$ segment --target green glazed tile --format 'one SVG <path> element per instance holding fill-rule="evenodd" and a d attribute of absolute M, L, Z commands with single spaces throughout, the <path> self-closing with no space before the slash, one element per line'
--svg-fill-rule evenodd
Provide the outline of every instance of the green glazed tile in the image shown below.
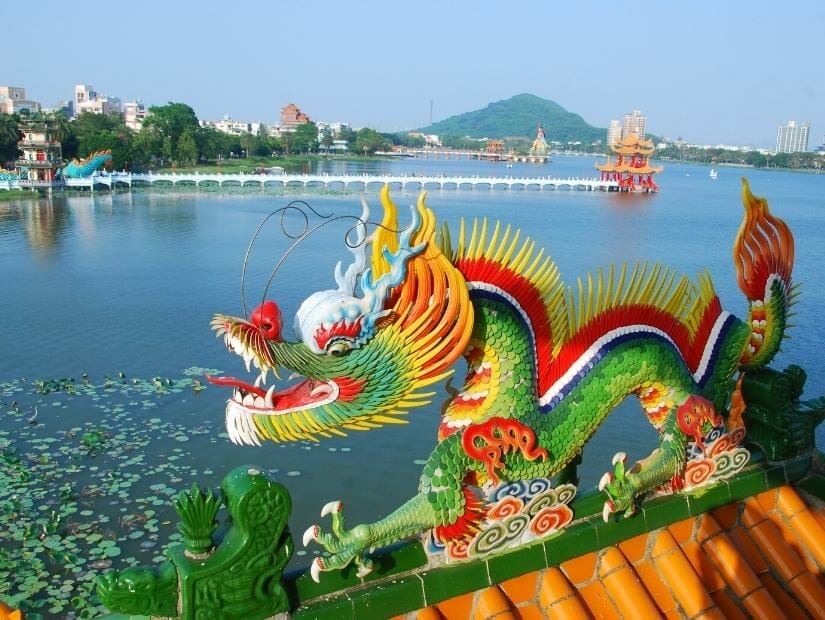
<path fill-rule="evenodd" d="M 355 566 L 351 565 L 339 571 L 322 572 L 319 583 L 315 583 L 312 579 L 307 568 L 301 572 L 290 575 L 291 579 L 285 580 L 284 586 L 291 598 L 301 601 L 307 601 L 317 597 L 336 593 L 347 588 L 361 585 L 361 580 L 357 578 Z"/>
<path fill-rule="evenodd" d="M 584 518 L 593 515 L 601 513 L 604 503 L 607 498 L 606 494 L 595 489 L 590 489 L 577 496 L 570 506 L 574 514 L 576 519 Z"/>
<path fill-rule="evenodd" d="M 529 545 L 498 556 L 494 556 L 487 559 L 490 579 L 492 583 L 498 583 L 533 571 L 542 569 L 547 566 L 544 543 L 538 542 Z"/>
<path fill-rule="evenodd" d="M 573 557 L 596 550 L 599 546 L 597 533 L 592 518 L 577 522 L 567 528 L 558 536 L 547 540 L 544 544 L 547 566 L 554 566 Z"/>
<path fill-rule="evenodd" d="M 786 474 L 784 464 L 777 464 L 775 465 L 767 466 L 764 471 L 766 485 L 766 489 L 773 488 L 784 485 L 786 482 Z"/>
<path fill-rule="evenodd" d="M 405 543 L 394 547 L 387 548 L 372 556 L 374 563 L 374 571 L 364 578 L 365 582 L 375 581 L 392 575 L 425 567 L 427 563 L 427 556 L 420 542 Z"/>
<path fill-rule="evenodd" d="M 373 584 L 368 588 L 352 593 L 351 595 L 355 617 L 361 620 L 367 620 L 371 619 L 382 620 L 390 615 L 398 615 L 426 607 L 422 580 L 416 575 L 411 575 L 403 578 L 390 579 L 380 584 Z"/>
<path fill-rule="evenodd" d="M 426 607 L 439 602 L 463 594 L 486 587 L 490 585 L 486 561 L 474 561 L 466 563 L 440 567 L 429 571 L 425 571 L 419 574 L 423 582 Z"/>
<path fill-rule="evenodd" d="M 636 514 L 628 517 L 610 518 L 607 523 L 602 522 L 596 524 L 596 530 L 598 538 L 598 543 L 600 548 L 613 545 L 648 531 L 646 523 L 642 513 L 640 512 Z"/>
<path fill-rule="evenodd" d="M 766 490 L 767 486 L 763 468 L 760 466 L 750 467 L 749 467 L 727 481 L 731 501 L 737 501 L 745 499 Z"/>
<path fill-rule="evenodd" d="M 695 516 L 731 503 L 731 499 L 729 487 L 726 481 L 720 481 L 710 486 L 697 491 L 686 494 L 690 510 L 691 515 Z"/>
<path fill-rule="evenodd" d="M 314 601 L 309 605 L 297 609 L 290 617 L 294 620 L 342 620 L 355 617 L 352 600 L 348 596 L 345 595 L 327 599 L 319 599 Z"/>
<path fill-rule="evenodd" d="M 665 497 L 652 499 L 643 504 L 642 509 L 646 526 L 649 532 L 666 526 L 690 517 L 690 507 L 686 496 L 679 494 L 675 494 Z"/>

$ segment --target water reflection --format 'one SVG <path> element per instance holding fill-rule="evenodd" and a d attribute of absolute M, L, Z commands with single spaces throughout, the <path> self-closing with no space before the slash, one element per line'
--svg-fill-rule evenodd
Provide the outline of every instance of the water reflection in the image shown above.
<path fill-rule="evenodd" d="M 71 213 L 62 199 L 49 197 L 40 199 L 32 203 L 30 207 L 22 209 L 19 213 L 23 221 L 27 239 L 33 254 L 38 258 L 50 260 L 54 259 L 67 231 L 71 226 Z"/>

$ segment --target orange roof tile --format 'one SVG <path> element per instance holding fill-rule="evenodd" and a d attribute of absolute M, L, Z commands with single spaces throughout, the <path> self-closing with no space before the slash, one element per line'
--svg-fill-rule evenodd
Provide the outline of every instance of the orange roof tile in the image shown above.
<path fill-rule="evenodd" d="M 825 568 L 825 535 L 820 518 L 822 507 L 811 508 L 794 488 L 788 486 L 706 513 L 563 562 L 559 567 L 551 567 L 513 578 L 493 586 L 437 604 L 437 615 L 420 615 L 416 618 L 473 618 L 478 619 L 620 617 L 714 618 L 788 618 L 825 617 L 825 591 L 821 575 Z"/>

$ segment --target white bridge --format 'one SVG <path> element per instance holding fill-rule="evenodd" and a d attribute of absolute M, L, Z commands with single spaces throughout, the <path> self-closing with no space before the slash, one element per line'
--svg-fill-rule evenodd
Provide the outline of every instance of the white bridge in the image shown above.
<path fill-rule="evenodd" d="M 416 175 L 410 174 L 364 175 L 314 174 L 243 174 L 175 173 L 134 173 L 124 172 L 104 173 L 96 172 L 89 177 L 64 179 L 64 187 L 96 189 L 99 185 L 110 189 L 155 186 L 178 186 L 228 188 L 232 187 L 291 188 L 341 190 L 345 189 L 360 190 L 379 188 L 385 184 L 395 188 L 414 190 L 448 190 L 469 189 L 492 190 L 496 189 L 541 190 L 619 191 L 618 182 L 592 178 L 553 178 L 549 177 Z M 0 189 L 14 189 L 16 182 L 0 182 Z"/>

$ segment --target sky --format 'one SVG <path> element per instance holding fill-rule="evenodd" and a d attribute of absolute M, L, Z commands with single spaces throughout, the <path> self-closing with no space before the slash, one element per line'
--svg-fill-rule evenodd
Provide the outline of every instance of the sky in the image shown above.
<path fill-rule="evenodd" d="M 218 120 L 225 115 L 247 122 L 277 123 L 281 107 L 292 101 L 314 120 L 392 131 L 418 128 L 450 116 L 474 110 L 523 92 L 552 100 L 599 128 L 637 108 L 647 116 L 647 132 L 699 144 L 774 146 L 778 127 L 791 120 L 811 122 L 810 149 L 825 143 L 825 81 L 823 77 L 825 1 L 706 1 L 674 2 L 568 1 L 317 1 L 290 2 L 239 0 L 108 2 L 37 0 L 40 10 L 33 12 L 30 0 L 4 6 L 3 46 L 6 52 L 0 73 L 0 85 L 23 86 L 28 97 L 48 105 L 71 98 L 75 83 L 92 84 L 98 92 L 151 105 L 179 102 L 190 104 L 200 119 Z"/>

